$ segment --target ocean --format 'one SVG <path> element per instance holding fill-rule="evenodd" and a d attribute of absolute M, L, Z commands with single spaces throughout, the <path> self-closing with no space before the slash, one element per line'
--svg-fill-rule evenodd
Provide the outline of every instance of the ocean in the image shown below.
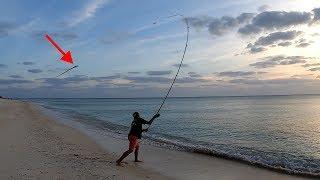
<path fill-rule="evenodd" d="M 144 141 L 167 148 L 172 148 L 193 153 L 201 153 L 210 156 L 217 156 L 240 161 L 251 164 L 289 173 L 320 176 L 320 95 L 292 95 L 290 96 L 259 96 L 237 97 L 211 97 L 169 98 L 160 113 L 161 117 L 155 120 L 148 132 L 143 137 Z M 126 139 L 132 119 L 132 113 L 138 111 L 142 117 L 147 120 L 151 118 L 161 102 L 161 98 L 131 98 L 121 99 L 114 98 L 110 99 L 26 99 L 37 104 L 59 116 L 61 120 L 70 125 L 75 124 L 80 124 L 82 128 L 104 131 Z"/>

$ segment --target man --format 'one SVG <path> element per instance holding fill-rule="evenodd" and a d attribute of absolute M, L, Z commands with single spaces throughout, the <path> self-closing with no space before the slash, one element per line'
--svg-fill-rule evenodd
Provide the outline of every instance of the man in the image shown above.
<path fill-rule="evenodd" d="M 135 158 L 135 162 L 142 162 L 138 159 L 139 147 L 139 139 L 141 139 L 142 132 L 146 132 L 149 130 L 147 129 L 143 129 L 142 126 L 144 124 L 150 124 L 152 123 L 154 119 L 158 118 L 160 115 L 161 114 L 157 114 L 149 121 L 147 121 L 140 117 L 139 113 L 138 112 L 134 112 L 133 115 L 134 120 L 132 122 L 130 131 L 128 135 L 129 145 L 129 149 L 123 153 L 121 157 L 116 161 L 117 165 L 121 166 L 121 164 L 122 160 L 132 153 L 134 150 Z"/>

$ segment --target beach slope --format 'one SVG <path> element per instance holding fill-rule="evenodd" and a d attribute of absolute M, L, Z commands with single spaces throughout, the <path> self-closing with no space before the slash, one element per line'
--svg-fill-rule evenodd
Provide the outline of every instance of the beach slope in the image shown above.
<path fill-rule="evenodd" d="M 72 128 L 59 124 L 47 117 L 43 115 L 31 104 L 24 102 L 0 99 L 0 179 L 131 179 L 168 179 L 167 177 L 151 171 L 129 165 L 124 168 L 115 166 L 114 160 L 114 156 L 105 152 L 101 147 L 84 134 Z"/>

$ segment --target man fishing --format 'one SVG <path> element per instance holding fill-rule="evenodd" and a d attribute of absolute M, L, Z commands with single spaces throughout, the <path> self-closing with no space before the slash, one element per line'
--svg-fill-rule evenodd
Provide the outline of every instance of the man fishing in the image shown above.
<path fill-rule="evenodd" d="M 139 113 L 138 112 L 134 112 L 133 114 L 133 118 L 134 118 L 131 124 L 131 128 L 129 133 L 128 135 L 129 145 L 129 149 L 123 153 L 121 157 L 116 161 L 117 165 L 121 166 L 121 164 L 122 160 L 132 153 L 134 150 L 135 158 L 135 162 L 142 162 L 138 159 L 139 147 L 139 139 L 141 139 L 142 132 L 146 132 L 149 130 L 147 129 L 143 129 L 142 125 L 145 124 L 151 124 L 154 120 L 160 116 L 160 114 L 158 114 L 154 115 L 150 121 L 147 121 L 140 117 Z"/>

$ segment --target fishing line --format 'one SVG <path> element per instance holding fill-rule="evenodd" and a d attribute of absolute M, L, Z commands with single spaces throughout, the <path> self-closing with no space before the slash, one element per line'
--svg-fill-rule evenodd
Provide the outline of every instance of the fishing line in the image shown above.
<path fill-rule="evenodd" d="M 177 71 L 172 81 L 172 82 L 169 87 L 167 92 L 160 105 L 158 109 L 154 114 L 154 115 L 159 114 L 159 113 L 161 110 L 171 91 L 173 87 L 174 83 L 175 83 L 180 71 L 183 64 L 183 63 L 187 49 L 189 41 L 189 26 L 188 19 L 184 17 L 185 16 L 179 14 L 175 14 L 175 15 L 168 16 L 167 18 L 171 18 L 173 17 L 180 16 L 185 20 L 186 24 L 186 39 L 184 49 L 179 66 Z M 151 125 L 151 123 L 148 128 L 146 129 L 149 129 Z"/>
<path fill-rule="evenodd" d="M 57 78 L 66 73 L 73 69 L 78 67 L 78 65 L 74 66 L 73 67 L 66 70 L 57 76 L 55 77 Z"/>

